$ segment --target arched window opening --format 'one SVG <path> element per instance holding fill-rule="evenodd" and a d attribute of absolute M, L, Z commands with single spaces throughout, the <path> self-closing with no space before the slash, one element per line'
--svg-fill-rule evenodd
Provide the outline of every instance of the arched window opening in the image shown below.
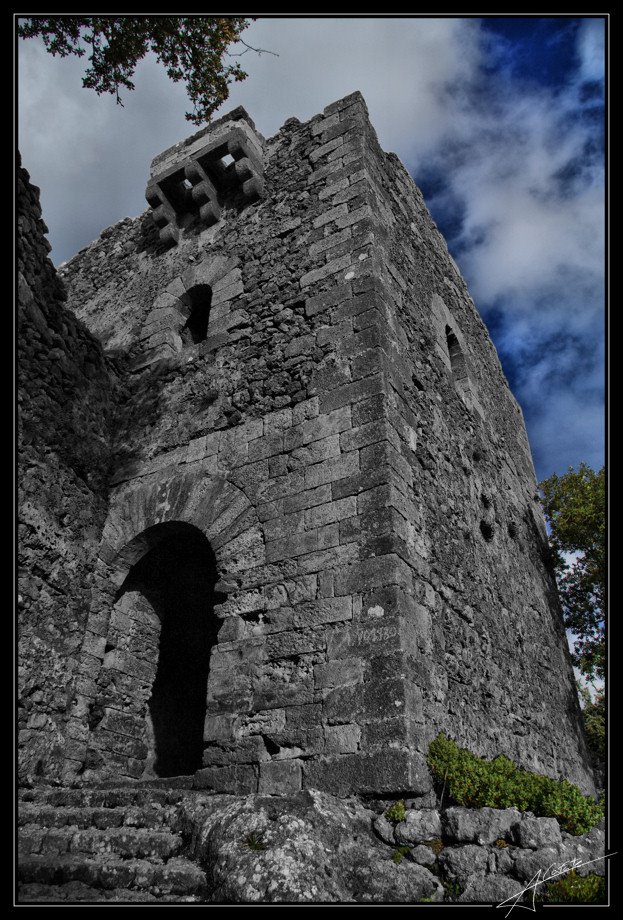
<path fill-rule="evenodd" d="M 200 284 L 190 289 L 182 299 L 189 307 L 189 313 L 187 321 L 182 330 L 182 340 L 187 344 L 198 344 L 207 338 L 212 296 L 212 290 L 210 286 L 205 284 Z"/>
<path fill-rule="evenodd" d="M 447 347 L 450 359 L 451 369 L 456 380 L 462 380 L 467 378 L 467 370 L 464 355 L 456 335 L 453 331 L 450 326 L 446 325 L 445 330 Z"/>
<path fill-rule="evenodd" d="M 201 532 L 189 526 L 171 529 L 171 525 L 160 525 L 168 533 L 130 569 L 118 597 L 130 592 L 152 608 L 160 623 L 159 642 L 153 631 L 143 630 L 144 648 L 140 648 L 140 633 L 137 638 L 136 657 L 152 667 L 155 673 L 147 706 L 147 743 L 152 772 L 161 777 L 193 774 L 201 766 L 210 655 L 220 623 L 213 613 L 217 575 L 215 557 L 208 541 Z"/>

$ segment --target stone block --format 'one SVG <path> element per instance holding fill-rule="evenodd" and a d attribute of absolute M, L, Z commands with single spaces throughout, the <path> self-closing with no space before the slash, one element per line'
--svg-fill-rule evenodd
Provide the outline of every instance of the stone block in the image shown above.
<path fill-rule="evenodd" d="M 238 732 L 241 737 L 249 735 L 258 734 L 263 735 L 268 734 L 272 735 L 284 730 L 286 722 L 286 713 L 285 709 L 273 709 L 264 711 L 256 712 L 242 718 L 239 722 Z"/>
<path fill-rule="evenodd" d="M 305 300 L 305 311 L 307 316 L 310 317 L 343 303 L 349 301 L 352 296 L 352 288 L 350 284 L 344 283 L 339 283 L 326 292 L 310 297 Z"/>
<path fill-rule="evenodd" d="M 226 741 L 233 740 L 234 736 L 234 730 L 237 720 L 233 714 L 224 714 L 222 715 L 207 715 L 205 720 L 203 737 L 204 742 L 211 743 L 217 741 Z"/>
<path fill-rule="evenodd" d="M 366 204 L 346 214 L 340 214 L 335 221 L 337 227 L 341 229 L 348 226 L 356 225 L 365 220 L 373 221 L 374 217 L 371 207 L 367 204 Z"/>
<path fill-rule="evenodd" d="M 331 501 L 331 483 L 327 483 L 310 489 L 303 489 L 298 494 L 286 497 L 283 502 L 283 510 L 285 514 L 289 514 L 317 506 Z"/>
<path fill-rule="evenodd" d="M 352 620 L 352 598 L 344 596 L 345 597 L 325 598 L 314 601 L 297 605 L 294 611 L 294 624 L 298 627 L 306 627 L 319 626 L 324 624 Z"/>
<path fill-rule="evenodd" d="M 373 421 L 367 424 L 351 430 L 343 432 L 340 436 L 340 447 L 345 452 L 362 448 L 380 441 L 390 440 L 396 447 L 400 446 L 396 443 L 396 435 L 384 419 Z"/>
<path fill-rule="evenodd" d="M 377 485 L 387 482 L 389 475 L 388 471 L 383 468 L 375 470 L 368 470 L 345 477 L 332 483 L 331 486 L 332 497 L 334 501 L 350 496 L 357 496 L 361 493 L 368 490 Z"/>
<path fill-rule="evenodd" d="M 349 227 L 341 231 L 331 233 L 313 244 L 309 248 L 309 254 L 314 258 L 318 255 L 341 243 L 347 242 L 353 234 Z"/>
<path fill-rule="evenodd" d="M 515 809 L 500 809 L 488 808 L 472 809 L 459 806 L 455 806 L 447 809 L 444 814 L 444 832 L 449 839 L 460 843 L 476 843 L 480 845 L 493 844 L 497 838 L 506 838 L 520 824 L 521 814 Z"/>
<path fill-rule="evenodd" d="M 349 496 L 343 499 L 335 501 L 331 501 L 311 507 L 305 511 L 304 519 L 307 527 L 318 527 L 340 521 L 351 517 L 356 514 L 356 500 L 355 496 Z"/>
<path fill-rule="evenodd" d="M 440 813 L 434 808 L 426 809 L 407 809 L 405 821 L 398 823 L 395 829 L 395 839 L 398 844 L 414 845 L 441 838 L 442 828 Z"/>
<path fill-rule="evenodd" d="M 463 889 L 467 884 L 474 875 L 484 875 L 488 867 L 489 852 L 483 847 L 469 844 L 459 847 L 445 847 L 438 856 L 438 861 L 448 879 L 457 882 Z"/>
<path fill-rule="evenodd" d="M 481 875 L 476 875 L 466 880 L 466 886 L 458 899 L 458 903 L 468 903 L 472 902 L 489 903 L 497 906 L 508 901 L 504 906 L 508 909 L 513 905 L 515 898 L 521 890 L 521 886 L 515 879 L 502 875 L 491 874 Z M 519 899 L 519 906 L 526 907 L 525 896 Z M 511 902 L 507 900 L 513 898 Z"/>
<path fill-rule="evenodd" d="M 407 858 L 418 864 L 429 868 L 435 864 L 437 857 L 430 847 L 421 844 L 414 847 L 409 853 Z"/>
<path fill-rule="evenodd" d="M 430 788 L 431 782 L 428 770 L 422 758 L 400 750 L 385 750 L 374 753 L 366 753 L 344 754 L 333 757 L 318 758 L 304 762 L 304 787 L 322 789 L 338 796 L 370 792 L 389 796 L 398 791 L 410 790 L 414 792 L 425 792 Z"/>
<path fill-rule="evenodd" d="M 326 412 L 305 421 L 286 432 L 284 436 L 284 449 L 288 451 L 302 446 L 311 442 L 315 442 L 351 428 L 351 406 L 344 405 L 332 411 Z"/>
<path fill-rule="evenodd" d="M 316 689 L 324 689 L 343 686 L 360 683 L 363 675 L 363 663 L 361 659 L 353 658 L 346 658 L 329 662 L 325 664 L 316 665 L 314 668 L 314 681 Z"/>
<path fill-rule="evenodd" d="M 320 119 L 319 121 L 312 125 L 311 132 L 313 136 L 321 135 L 329 128 L 339 123 L 339 112 L 336 112 L 325 118 Z"/>
<path fill-rule="evenodd" d="M 349 267 L 351 263 L 351 256 L 348 254 L 342 256 L 306 273 L 301 277 L 300 282 L 301 289 L 303 290 Z M 346 204 L 339 207 L 345 208 Z"/>
<path fill-rule="evenodd" d="M 383 374 L 376 374 L 372 376 L 354 381 L 320 396 L 320 413 L 329 413 L 337 409 L 369 398 L 384 392 L 387 386 Z"/>
<path fill-rule="evenodd" d="M 236 795 L 248 795 L 257 792 L 258 786 L 258 767 L 244 764 L 222 767 L 206 767 L 196 772 L 193 778 L 193 788 L 201 790 L 208 790 L 219 793 L 226 793 Z"/>
<path fill-rule="evenodd" d="M 266 657 L 270 660 L 326 650 L 326 637 L 323 630 L 307 630 L 285 631 L 268 637 L 266 643 Z"/>
<path fill-rule="evenodd" d="M 280 795 L 286 795 L 294 793 L 300 790 L 302 785 L 302 766 L 300 761 L 294 760 L 276 761 L 260 764 L 259 794 Z"/>
<path fill-rule="evenodd" d="M 355 594 L 364 592 L 376 587 L 391 585 L 409 586 L 411 582 L 411 573 L 405 562 L 394 554 L 390 554 L 344 567 L 340 566 L 336 571 L 335 580 L 335 592 L 338 596 Z"/>
<path fill-rule="evenodd" d="M 395 846 L 394 825 L 383 814 L 375 818 L 373 822 L 373 827 L 375 832 L 380 838 L 384 842 L 391 846 Z"/>
<path fill-rule="evenodd" d="M 270 760 L 263 737 L 259 735 L 248 735 L 225 740 L 213 741 L 205 745 L 202 757 L 203 766 L 208 767 L 225 766 L 237 763 L 260 763 Z"/>
<path fill-rule="evenodd" d="M 266 458 L 283 452 L 284 448 L 283 434 L 280 431 L 273 433 L 269 431 L 262 436 L 255 439 L 249 446 L 249 460 L 252 462 Z"/>
<path fill-rule="evenodd" d="M 310 162 L 315 163 L 320 159 L 335 149 L 343 144 L 343 139 L 341 136 L 328 141 L 327 143 L 315 148 L 309 155 Z"/>
<path fill-rule="evenodd" d="M 295 462 L 299 465 L 309 467 L 327 460 L 339 457 L 340 453 L 340 443 L 338 433 L 325 438 L 312 442 L 305 446 L 293 450 L 290 455 L 290 463 Z"/>
<path fill-rule="evenodd" d="M 557 820 L 552 817 L 536 817 L 524 815 L 515 824 L 513 830 L 513 838 L 515 843 L 522 848 L 536 850 L 544 847 L 557 846 L 562 843 L 561 831 Z"/>
<path fill-rule="evenodd" d="M 542 872 L 551 866 L 559 865 L 566 860 L 561 847 L 550 846 L 535 850 L 523 850 L 517 853 L 513 867 L 513 875 L 521 882 L 528 883 L 533 880 L 538 872 Z M 595 868 L 599 865 L 595 863 Z"/>
<path fill-rule="evenodd" d="M 313 703 L 314 693 L 313 688 L 310 683 L 300 681 L 293 684 L 270 684 L 260 685 L 253 694 L 252 704 L 253 710 L 298 707 Z"/>
<path fill-rule="evenodd" d="M 337 753 L 341 754 L 352 753 L 358 751 L 361 738 L 361 728 L 357 724 L 347 725 L 325 726 L 325 747 L 327 754 L 333 754 Z"/>

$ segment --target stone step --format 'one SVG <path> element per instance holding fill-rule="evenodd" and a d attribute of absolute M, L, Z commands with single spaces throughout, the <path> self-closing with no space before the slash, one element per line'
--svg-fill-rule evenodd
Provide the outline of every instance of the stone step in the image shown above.
<path fill-rule="evenodd" d="M 40 787 L 24 790 L 20 794 L 20 802 L 61 807 L 75 807 L 112 808 L 132 806 L 157 805 L 163 806 L 177 804 L 191 790 L 142 785 L 140 787 L 130 786 L 106 788 L 74 788 Z"/>
<path fill-rule="evenodd" d="M 146 891 L 131 889 L 118 889 L 110 890 L 93 888 L 80 882 L 71 882 L 66 884 L 49 886 L 35 883 L 20 885 L 18 892 L 17 904 L 36 903 L 92 903 L 96 902 L 127 903 L 202 903 L 203 899 L 201 895 L 194 894 L 188 895 L 167 894 L 158 896 Z"/>
<path fill-rule="evenodd" d="M 21 802 L 18 811 L 18 826 L 38 825 L 48 828 L 58 828 L 68 826 L 79 828 L 116 828 L 124 826 L 131 827 L 156 828 L 174 825 L 176 818 L 175 806 L 153 804 L 106 807 L 90 806 L 58 806 L 28 802 Z"/>
<path fill-rule="evenodd" d="M 168 859 L 178 854 L 183 845 L 182 838 L 169 831 L 130 827 L 117 827 L 101 829 L 66 827 L 45 828 L 38 824 L 22 826 L 19 837 L 19 853 L 25 856 L 41 854 L 50 856 L 57 855 L 80 853 L 102 856 L 113 854 L 128 858 L 151 858 Z"/>
<path fill-rule="evenodd" d="M 129 889 L 120 889 L 110 890 L 94 888 L 78 881 L 60 885 L 48 885 L 37 883 L 28 883 L 20 885 L 18 892 L 18 903 L 55 903 L 62 901 L 75 903 L 108 901 L 112 899 L 135 902 L 153 902 L 159 900 L 156 896 L 147 892 Z"/>
<path fill-rule="evenodd" d="M 145 894 L 160 899 L 176 900 L 192 898 L 198 900 L 204 898 L 206 887 L 206 876 L 199 867 L 183 857 L 175 857 L 166 862 L 135 859 L 108 859 L 104 861 L 77 855 L 53 856 L 32 855 L 18 860 L 18 879 L 21 883 L 20 892 L 32 899 L 34 893 L 40 898 L 47 891 L 50 896 L 62 898 L 62 888 L 66 899 L 73 890 L 83 893 L 95 889 L 111 893 L 110 897 L 129 891 L 139 895 Z M 132 894 L 132 900 L 142 899 Z"/>

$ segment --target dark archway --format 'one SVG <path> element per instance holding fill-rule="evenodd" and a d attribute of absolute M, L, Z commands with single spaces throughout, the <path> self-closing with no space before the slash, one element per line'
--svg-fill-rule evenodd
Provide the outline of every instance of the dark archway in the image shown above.
<path fill-rule="evenodd" d="M 215 556 L 206 537 L 196 528 L 186 525 L 162 524 L 155 528 L 160 539 L 130 570 L 119 593 L 140 592 L 153 608 L 161 623 L 157 669 L 148 706 L 153 728 L 154 772 L 161 777 L 192 774 L 201 767 L 208 673 L 211 652 L 220 623 L 213 613 L 217 576 Z"/>

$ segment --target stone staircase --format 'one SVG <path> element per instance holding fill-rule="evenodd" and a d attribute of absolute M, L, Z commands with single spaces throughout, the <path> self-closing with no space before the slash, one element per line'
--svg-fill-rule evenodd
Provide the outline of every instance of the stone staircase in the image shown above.
<path fill-rule="evenodd" d="M 41 788 L 21 792 L 18 813 L 18 903 L 65 902 L 151 902 L 204 903 L 206 896 L 206 876 L 197 863 L 188 857 L 189 841 L 184 837 L 180 805 L 192 793 L 188 790 L 142 786 L 135 787 L 75 789 Z"/>

